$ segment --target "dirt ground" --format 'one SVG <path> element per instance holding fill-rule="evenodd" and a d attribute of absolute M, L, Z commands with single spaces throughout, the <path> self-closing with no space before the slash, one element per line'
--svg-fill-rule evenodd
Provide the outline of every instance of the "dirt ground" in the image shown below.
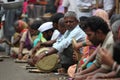
<path fill-rule="evenodd" d="M 11 58 L 4 58 L 3 61 L 0 62 L 0 80 L 67 80 L 68 75 L 67 77 L 67 75 L 62 75 L 55 73 L 57 72 L 51 73 L 30 73 L 29 70 L 31 69 L 27 69 L 27 71 L 25 65 L 26 67 L 27 63 L 15 63 L 13 59 Z M 0 54 L 1 56 L 1 52 Z"/>

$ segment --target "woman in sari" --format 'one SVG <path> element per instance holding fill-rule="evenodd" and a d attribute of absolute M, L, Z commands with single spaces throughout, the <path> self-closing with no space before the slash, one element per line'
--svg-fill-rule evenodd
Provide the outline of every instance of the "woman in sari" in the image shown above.
<path fill-rule="evenodd" d="M 14 39 L 13 44 L 17 43 L 20 45 L 17 47 L 12 48 L 11 52 L 13 53 L 11 54 L 17 54 L 18 55 L 18 59 L 22 59 L 24 57 L 22 56 L 29 53 L 29 50 L 31 50 L 33 46 L 33 38 L 31 37 L 34 37 L 34 34 L 37 35 L 36 32 L 38 31 L 36 31 L 40 25 L 39 21 L 34 21 L 28 28 L 28 24 L 25 22 L 21 20 L 17 20 L 19 21 L 16 21 L 14 26 L 17 33 L 18 33 L 18 37 L 17 35 L 16 39 Z"/>

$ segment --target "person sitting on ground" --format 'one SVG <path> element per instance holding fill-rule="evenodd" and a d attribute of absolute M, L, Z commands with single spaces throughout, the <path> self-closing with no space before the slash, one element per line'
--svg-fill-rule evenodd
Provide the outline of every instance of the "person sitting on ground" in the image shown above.
<path fill-rule="evenodd" d="M 119 50 L 120 45 L 119 47 L 120 44 L 119 39 L 120 41 L 120 25 L 119 27 L 120 23 L 120 20 L 115 21 L 112 25 L 112 27 L 113 37 L 116 42 L 115 47 L 112 49 L 114 49 L 113 53 L 113 57 L 111 54 L 108 50 L 101 48 L 100 50 L 100 54 L 103 56 L 101 60 L 102 62 L 103 63 L 108 65 L 112 67 L 113 65 L 112 66 L 108 64 L 111 63 L 111 59 L 109 63 L 109 61 L 107 63 L 106 61 L 106 57 L 105 59 L 104 56 L 105 53 L 107 55 L 105 57 L 108 56 L 110 56 L 109 60 L 110 58 L 112 58 L 118 63 L 116 64 L 120 64 L 119 61 L 120 61 L 118 57 L 119 57 L 119 52 L 118 54 Z M 97 74 L 92 78 L 109 78 L 120 77 L 120 76 L 119 72 L 115 72 L 113 69 L 113 68 L 110 70 L 112 71 L 106 74 Z M 119 75 L 118 76 L 118 74 L 119 74 Z"/>
<path fill-rule="evenodd" d="M 87 36 L 86 40 L 81 42 L 76 42 L 73 38 L 73 47 L 74 49 L 73 58 L 77 63 L 74 65 L 69 67 L 68 71 L 68 75 L 72 78 L 73 78 L 75 73 L 80 71 L 81 70 L 82 70 L 88 67 L 89 64 L 89 67 L 91 63 L 92 65 L 92 60 L 93 60 L 95 56 L 89 59 L 89 58 L 94 50 L 97 48 L 94 46 L 93 45 L 88 39 L 88 37 L 91 37 L 91 33 L 89 31 L 85 30 L 84 30 L 85 26 L 86 25 L 88 20 L 87 21 L 88 17 L 84 16 L 81 17 L 80 18 L 80 27 L 85 31 L 87 35 Z M 81 55 L 80 52 L 78 50 L 82 47 L 83 47 L 83 52 Z"/>
<path fill-rule="evenodd" d="M 62 18 L 60 18 L 58 22 L 58 27 L 57 28 L 60 33 L 58 37 L 55 39 L 51 41 L 43 42 L 39 45 L 47 47 L 54 45 L 52 44 L 55 43 L 58 38 L 59 38 L 65 33 L 66 29 L 64 22 L 64 19 Z"/>
<path fill-rule="evenodd" d="M 42 25 L 37 29 L 41 32 L 42 32 L 41 37 L 43 34 L 43 37 L 47 39 L 47 41 L 40 41 L 40 39 L 38 43 L 37 41 L 37 45 L 32 49 L 32 53 L 30 54 L 34 54 L 35 53 L 37 49 L 39 49 L 41 45 L 44 46 L 52 46 L 52 44 L 56 41 L 57 37 L 61 34 L 60 33 L 58 30 L 58 23 L 59 19 L 63 17 L 64 15 L 61 13 L 57 13 L 52 16 L 51 17 L 50 21 L 51 20 L 50 22 L 47 22 Z M 46 33 L 47 29 L 48 28 L 53 28 L 54 32 L 53 31 L 51 35 L 51 33 Z M 47 34 L 50 36 L 45 35 Z M 52 21 L 52 22 L 51 23 L 51 21 Z M 49 38 L 50 39 L 48 39 L 48 38 Z"/>
<path fill-rule="evenodd" d="M 49 43 L 49 41 L 42 42 L 41 40 L 42 43 L 38 46 L 46 47 L 50 47 L 50 45 L 51 45 L 57 41 L 59 41 L 60 37 L 63 37 L 61 36 L 65 33 L 66 29 L 64 22 L 64 18 L 60 18 L 58 24 L 58 29 L 60 33 L 60 34 L 57 39 L 53 42 Z M 36 47 L 34 48 L 33 49 L 37 48 L 36 49 L 36 50 L 33 54 L 32 52 L 33 57 L 38 51 L 39 53 L 39 51 L 41 47 Z M 35 65 L 32 59 L 31 61 L 30 59 L 29 64 L 33 66 Z M 42 31 L 41 27 L 40 30 Z M 46 27 L 45 25 L 44 29 Z M 48 33 L 47 31 L 46 33 Z M 44 34 L 43 35 L 44 37 Z M 45 45 L 42 45 L 43 44 Z"/>
<path fill-rule="evenodd" d="M 119 40 L 120 39 L 119 37 L 119 24 L 120 22 L 119 23 L 120 15 L 119 14 L 116 14 L 116 15 L 112 16 L 110 20 L 110 26 L 112 26 L 111 29 L 114 35 L 114 40 L 116 41 L 116 40 Z M 109 65 L 110 67 L 109 62 L 111 63 L 110 59 L 107 59 L 107 60 L 110 60 L 106 62 L 106 58 L 103 57 L 103 55 L 101 56 L 102 59 L 101 60 L 104 64 Z M 98 74 L 94 76 L 93 78 L 98 78 L 100 77 L 103 78 L 104 76 L 101 73 L 100 75 Z M 108 51 L 104 49 L 101 50 L 99 51 L 102 51 L 100 52 L 101 53 L 101 52 L 106 52 L 107 53 Z M 111 77 L 111 74 L 109 75 L 109 73 L 107 75 L 108 78 Z M 110 56 L 112 57 L 110 54 L 104 56 L 109 56 L 109 58 L 110 58 Z M 109 52 L 110 53 L 110 52 Z M 110 55 L 110 56 L 109 55 Z M 111 73 L 112 73 L 112 72 Z"/>
<path fill-rule="evenodd" d="M 64 19 L 65 25 L 67 30 L 64 34 L 60 39 L 60 40 L 54 43 L 53 45 L 49 50 L 42 53 L 38 56 L 35 56 L 33 60 L 35 61 L 33 62 L 36 62 L 40 60 L 46 56 L 56 53 L 60 54 L 60 62 L 62 66 L 63 69 L 64 67 L 65 71 L 67 71 L 68 67 L 72 65 L 73 63 L 74 65 L 74 62 L 72 58 L 73 50 L 71 45 L 73 36 L 78 42 L 78 40 L 82 41 L 85 40 L 86 36 L 85 32 L 79 27 L 78 23 L 77 14 L 76 16 L 75 12 L 69 11 L 66 13 L 65 12 Z"/>
<path fill-rule="evenodd" d="M 11 55 L 18 55 L 18 59 L 22 59 L 23 57 L 23 55 L 28 54 L 29 50 L 33 47 L 33 43 L 32 36 L 35 36 L 33 35 L 37 33 L 35 32 L 39 32 L 37 31 L 38 27 L 42 24 L 38 21 L 35 21 L 28 27 L 27 23 L 21 20 L 19 20 L 15 22 L 14 26 L 16 31 L 19 35 L 17 37 L 13 42 L 13 44 L 19 43 L 19 47 L 13 47 L 11 50 Z M 25 25 L 26 23 L 27 27 Z"/>
<path fill-rule="evenodd" d="M 120 42 L 118 41 L 119 42 L 115 42 L 113 50 L 113 58 L 111 54 L 110 56 L 111 52 L 110 54 L 109 51 L 105 49 L 101 48 L 100 47 L 99 53 L 101 56 L 101 63 L 104 64 L 105 64 L 111 67 L 113 69 L 108 73 L 99 73 L 95 75 L 90 79 L 87 80 L 92 80 L 105 79 L 110 79 L 119 80 L 120 78 L 120 67 L 119 69 L 120 65 L 119 66 L 120 62 L 119 58 L 120 54 L 118 53 L 120 50 Z"/>
<path fill-rule="evenodd" d="M 80 65 L 82 65 L 81 67 L 79 67 L 81 71 L 81 69 L 85 69 L 85 67 L 88 67 L 88 65 L 90 66 L 90 64 L 92 64 L 92 60 L 94 60 L 95 57 L 95 54 L 92 54 L 92 56 L 90 56 L 91 54 L 97 48 L 89 40 L 87 40 L 83 42 L 79 42 L 79 43 L 77 43 L 76 45 L 74 45 L 75 48 L 78 49 L 79 47 L 82 47 L 85 42 L 86 45 L 89 45 L 90 47 L 89 47 L 89 50 L 86 51 L 90 51 L 90 53 L 87 58 L 83 58 L 83 60 L 79 62 L 82 62 L 82 63 L 85 62 L 85 64 L 83 64 L 83 65 L 81 64 Z M 106 21 L 108 24 L 109 25 L 109 16 L 108 16 L 108 13 L 105 11 L 101 9 L 98 9 L 94 12 L 94 14 L 92 15 L 101 17 L 103 20 Z M 87 17 L 80 17 L 80 24 L 82 22 L 82 25 L 83 27 L 82 27 L 84 31 L 85 22 L 88 23 L 86 22 L 87 21 Z M 85 31 L 88 34 L 88 37 L 90 37 L 89 35 L 91 34 L 86 31 Z M 83 56 L 85 56 L 84 54 Z M 110 28 L 110 26 L 109 27 Z M 91 52 L 91 51 L 93 51 Z M 91 57 L 89 58 L 89 57 Z M 83 20 L 83 21 L 82 20 Z M 91 50 L 91 51 L 90 51 Z M 94 58 L 93 58 L 94 57 Z M 93 59 L 92 58 L 93 58 Z M 78 71 L 79 71 L 79 70 Z"/>
<path fill-rule="evenodd" d="M 44 43 L 50 40 L 51 40 L 52 34 L 53 36 L 54 29 L 52 25 L 52 22 L 46 22 L 42 24 L 38 29 L 40 31 L 41 39 L 39 39 L 39 40 L 36 45 L 36 46 L 33 47 L 31 51 L 31 53 L 32 57 L 31 58 L 33 57 L 38 50 L 42 47 L 41 44 L 42 43 Z"/>
<path fill-rule="evenodd" d="M 93 17 L 89 17 L 87 22 L 88 22 L 85 29 L 88 33 L 90 32 L 92 34 L 91 37 L 87 38 L 94 44 L 92 45 L 98 46 L 99 44 L 103 45 L 100 47 L 108 49 L 111 53 L 112 52 L 114 40 L 113 39 L 112 32 L 109 30 L 108 25 L 102 18 L 95 16 L 91 16 Z M 101 64 L 100 61 L 100 56 L 98 52 L 96 55 L 96 57 L 94 63 L 88 68 L 84 70 L 77 73 L 76 72 L 75 79 L 76 80 L 83 80 L 87 78 L 88 76 L 92 76 L 97 73 L 101 72 L 102 73 L 109 72 L 110 68 L 109 66 Z M 90 30 L 91 28 L 92 32 Z"/>

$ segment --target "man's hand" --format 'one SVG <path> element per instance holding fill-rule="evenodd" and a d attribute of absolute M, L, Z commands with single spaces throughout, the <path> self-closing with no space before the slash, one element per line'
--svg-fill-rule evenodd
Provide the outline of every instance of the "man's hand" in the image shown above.
<path fill-rule="evenodd" d="M 33 62 L 36 63 L 37 62 L 46 56 L 46 54 L 44 52 L 38 55 L 33 57 Z"/>

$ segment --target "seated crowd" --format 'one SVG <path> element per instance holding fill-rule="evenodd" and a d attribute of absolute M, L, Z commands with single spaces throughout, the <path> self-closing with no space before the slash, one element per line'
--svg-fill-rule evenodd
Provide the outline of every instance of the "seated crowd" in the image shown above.
<path fill-rule="evenodd" d="M 46 61 L 50 64 L 53 65 L 52 61 L 50 59 L 54 59 L 55 58 L 51 55 L 56 54 L 57 56 L 57 60 L 55 63 L 54 67 L 50 70 L 47 71 L 57 71 L 60 73 L 67 73 L 72 80 L 88 80 L 115 79 L 119 79 L 120 75 L 120 61 L 119 57 L 120 45 L 119 39 L 120 41 L 120 15 L 113 15 L 109 21 L 108 13 L 102 9 L 98 9 L 91 17 L 87 17 L 83 16 L 78 19 L 76 13 L 71 11 L 66 12 L 65 14 L 61 13 L 56 13 L 52 15 L 49 21 L 39 20 L 29 20 L 28 22 L 22 21 L 24 20 L 19 20 L 14 23 L 14 27 L 16 31 L 17 32 L 13 35 L 13 39 L 11 43 L 4 39 L 0 41 L 0 43 L 5 42 L 7 42 L 10 46 L 11 44 L 11 57 L 21 60 L 27 60 L 29 65 L 32 66 L 40 67 L 42 65 L 37 65 L 39 64 L 41 60 L 49 58 L 49 55 L 53 58 L 47 59 L 50 61 Z M 44 48 L 45 50 L 42 49 Z"/>

